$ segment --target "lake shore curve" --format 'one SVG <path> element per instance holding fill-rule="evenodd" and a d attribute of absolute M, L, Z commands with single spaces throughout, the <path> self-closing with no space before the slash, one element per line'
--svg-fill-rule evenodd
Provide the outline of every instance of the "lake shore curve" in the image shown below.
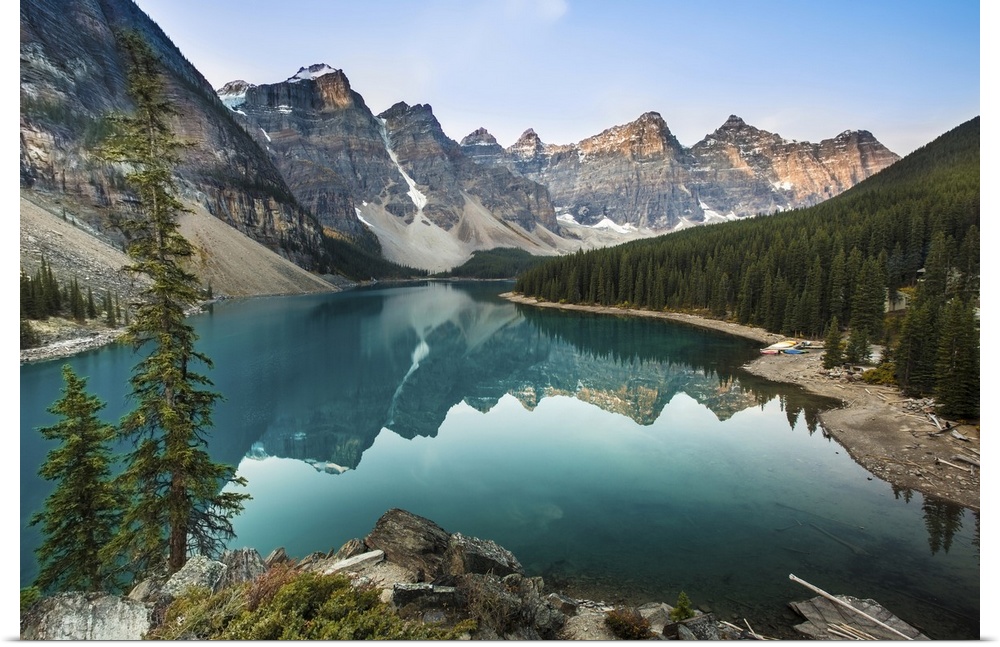
<path fill-rule="evenodd" d="M 924 412 L 913 410 L 915 404 L 895 387 L 877 386 L 830 377 L 822 367 L 820 351 L 795 355 L 763 355 L 741 368 L 752 374 L 773 381 L 794 384 L 811 393 L 836 399 L 842 403 L 842 407 L 822 412 L 819 417 L 824 431 L 838 441 L 855 461 L 873 474 L 898 489 L 897 497 L 909 490 L 966 507 L 978 512 L 980 508 L 980 469 L 964 460 L 979 462 L 980 436 L 978 424 L 952 424 L 951 428 L 941 431 Z M 759 342 L 764 346 L 783 340 L 784 336 L 761 329 L 689 314 L 547 302 L 510 292 L 499 295 L 510 302 L 529 306 L 621 316 L 633 316 L 662 319 L 736 335 Z"/>

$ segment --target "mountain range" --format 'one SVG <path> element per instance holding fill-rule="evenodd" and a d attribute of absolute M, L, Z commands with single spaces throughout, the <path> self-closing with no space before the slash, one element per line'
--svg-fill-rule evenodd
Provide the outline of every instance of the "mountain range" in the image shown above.
<path fill-rule="evenodd" d="M 832 197 L 898 160 L 866 130 L 845 132 L 817 144 L 791 141 L 752 126 L 734 116 L 689 149 L 678 142 L 659 113 L 651 112 L 574 144 L 548 145 L 530 128 L 511 146 L 503 149 L 484 127 L 457 142 L 447 137 L 429 105 L 398 103 L 376 115 L 352 87 L 344 71 L 322 63 L 304 67 L 283 81 L 258 86 L 237 80 L 215 90 L 154 22 L 129 0 L 31 0 L 21 3 L 20 130 L 20 182 L 23 196 L 55 213 L 67 213 L 116 245 L 115 215 L 133 207 L 121 168 L 98 161 L 93 148 L 107 130 L 106 115 L 132 108 L 125 89 L 126 70 L 115 32 L 131 28 L 144 36 L 161 60 L 169 99 L 179 111 L 173 125 L 179 138 L 191 143 L 176 174 L 179 195 L 193 212 L 186 217 L 202 263 L 194 270 L 222 290 L 239 293 L 239 267 L 215 261 L 240 238 L 252 240 L 260 250 L 321 276 L 344 273 L 340 253 L 377 255 L 404 266 L 439 272 L 461 264 L 476 250 L 514 246 L 542 256 L 606 246 L 689 227 L 808 206 Z M 222 235 L 211 217 L 233 230 Z M 198 234 L 211 227 L 213 236 Z"/>

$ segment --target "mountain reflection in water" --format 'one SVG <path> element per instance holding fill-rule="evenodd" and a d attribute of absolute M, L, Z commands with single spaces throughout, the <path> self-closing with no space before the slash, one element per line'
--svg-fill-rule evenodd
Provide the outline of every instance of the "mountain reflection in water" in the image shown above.
<path fill-rule="evenodd" d="M 234 547 L 251 546 L 265 554 L 280 545 L 297 558 L 365 535 L 385 510 L 397 506 L 432 519 L 447 530 L 492 539 L 514 552 L 531 575 L 544 575 L 547 587 L 617 602 L 673 601 L 681 590 L 725 617 L 747 617 L 759 631 L 790 625 L 786 603 L 809 596 L 786 578 L 792 572 L 832 592 L 873 598 L 936 638 L 974 638 L 979 634 L 979 514 L 886 485 L 856 464 L 818 425 L 818 413 L 836 403 L 752 376 L 739 368 L 759 355 L 755 343 L 663 320 L 578 314 L 516 306 L 497 297 L 510 283 L 427 283 L 338 293 L 224 302 L 192 320 L 203 352 L 216 363 L 209 375 L 225 399 L 216 408 L 208 448 L 214 459 L 238 466 L 253 498 L 235 522 Z M 52 487 L 36 475 L 49 446 L 34 429 L 53 421 L 44 409 L 59 397 L 61 361 L 21 367 L 21 580 L 29 584 L 37 570 L 33 552 L 41 539 L 26 523 Z M 128 409 L 124 392 L 135 357 L 124 347 L 111 347 L 67 359 L 95 395 L 109 404 L 102 418 L 114 421 Z"/>
<path fill-rule="evenodd" d="M 628 417 L 645 426 L 654 423 L 672 397 L 682 392 L 712 411 L 721 420 L 782 395 L 791 425 L 804 413 L 810 430 L 816 431 L 818 411 L 835 403 L 769 383 L 738 369 L 758 352 L 752 342 L 673 324 L 536 310 L 497 299 L 494 292 L 483 294 L 433 282 L 419 291 L 407 288 L 356 292 L 337 301 L 318 304 L 304 317 L 306 329 L 293 334 L 276 334 L 269 343 L 270 372 L 277 375 L 309 375 L 314 379 L 287 389 L 287 383 L 274 392 L 270 381 L 247 380 L 244 384 L 261 389 L 253 395 L 254 402 L 281 393 L 282 406 L 270 409 L 280 413 L 264 425 L 248 457 L 280 456 L 304 460 L 331 473 L 340 473 L 336 466 L 355 469 L 383 427 L 405 438 L 435 437 L 450 408 L 462 401 L 485 414 L 506 394 L 515 397 L 530 410 L 543 398 L 563 394 Z M 315 340 L 305 348 L 302 340 Z"/>

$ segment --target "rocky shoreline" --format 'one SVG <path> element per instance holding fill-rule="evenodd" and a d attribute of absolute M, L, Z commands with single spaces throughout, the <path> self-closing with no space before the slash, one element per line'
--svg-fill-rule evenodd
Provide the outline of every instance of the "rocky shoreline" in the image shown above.
<path fill-rule="evenodd" d="M 140 581 L 125 597 L 99 593 L 62 593 L 37 601 L 21 614 L 20 638 L 38 640 L 138 640 L 150 635 L 168 639 L 208 640 L 254 590 L 240 585 L 261 580 L 273 569 L 289 568 L 304 573 L 346 576 L 355 588 L 375 589 L 388 610 L 407 621 L 446 628 L 466 626 L 463 638 L 478 640 L 583 640 L 650 639 L 716 640 L 761 639 L 748 622 L 745 628 L 718 618 L 714 613 L 690 610 L 690 617 L 674 620 L 674 607 L 662 601 L 627 607 L 548 591 L 543 578 L 528 576 L 512 552 L 490 540 L 448 532 L 430 520 L 401 509 L 392 509 L 382 515 L 366 538 L 350 540 L 337 550 L 313 553 L 300 560 L 291 560 L 280 547 L 264 558 L 255 550 L 247 548 L 225 552 L 218 561 L 197 555 L 168 579 Z M 207 589 L 214 594 L 226 590 L 230 616 L 208 619 L 192 609 L 190 620 L 182 616 L 170 622 L 167 606 L 193 589 Z M 809 614 L 799 613 L 804 621 L 794 628 L 805 635 L 828 635 Z M 882 618 L 909 637 L 924 638 L 916 629 L 887 613 Z M 613 628 L 612 616 L 625 620 L 627 627 Z"/>
<path fill-rule="evenodd" d="M 834 398 L 842 403 L 841 407 L 823 412 L 819 418 L 824 430 L 839 442 L 854 460 L 874 475 L 902 490 L 911 490 L 975 510 L 980 511 L 979 425 L 939 421 L 944 428 L 939 428 L 927 414 L 932 412 L 927 403 L 907 398 L 897 388 L 870 385 L 858 380 L 855 373 L 840 371 L 829 372 L 822 368 L 821 352 L 793 355 L 763 355 L 743 367 L 748 372 L 772 381 L 794 384 L 814 394 Z M 736 335 L 768 345 L 784 338 L 780 335 L 757 328 L 686 314 L 547 302 L 509 292 L 500 296 L 512 302 L 530 306 L 623 316 L 635 316 L 662 319 Z"/>

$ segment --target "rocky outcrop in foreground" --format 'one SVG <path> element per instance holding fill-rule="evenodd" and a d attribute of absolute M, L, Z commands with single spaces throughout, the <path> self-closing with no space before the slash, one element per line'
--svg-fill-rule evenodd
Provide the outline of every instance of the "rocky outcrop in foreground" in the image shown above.
<path fill-rule="evenodd" d="M 356 587 L 377 587 L 382 597 L 402 618 L 449 627 L 472 617 L 479 627 L 470 638 L 487 640 L 510 639 L 615 639 L 604 620 L 614 607 L 600 602 L 572 599 L 555 592 L 546 592 L 542 578 L 526 576 L 516 556 L 495 542 L 446 531 L 433 522 L 398 508 L 385 512 L 367 538 L 351 540 L 334 552 L 312 554 L 294 564 L 280 548 L 264 559 L 252 548 L 226 552 L 220 562 L 196 556 L 164 583 L 149 579 L 136 586 L 126 598 L 101 594 L 64 593 L 41 600 L 22 617 L 20 638 L 43 640 L 138 640 L 157 626 L 168 603 L 195 586 L 216 591 L 261 577 L 269 567 L 285 562 L 300 570 L 323 574 L 345 574 Z M 655 602 L 634 610 L 641 624 L 649 624 L 651 638 L 721 639 L 741 637 L 739 631 L 704 614 L 678 624 L 669 621 L 670 605 Z"/>

